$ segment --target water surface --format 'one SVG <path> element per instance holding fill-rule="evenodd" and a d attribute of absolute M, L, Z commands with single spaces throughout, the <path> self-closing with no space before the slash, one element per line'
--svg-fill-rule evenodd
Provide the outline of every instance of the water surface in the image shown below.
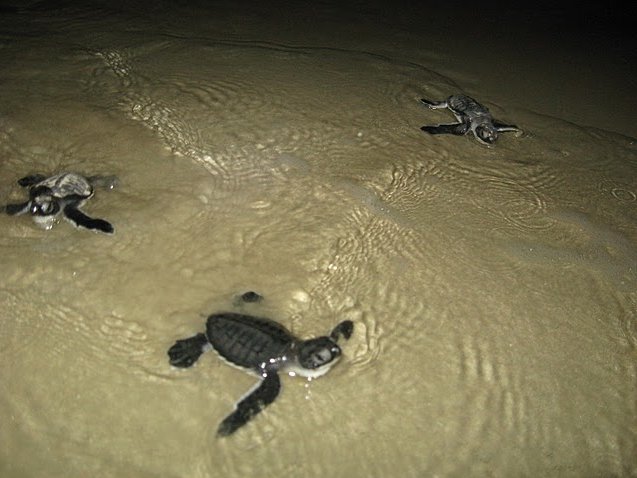
<path fill-rule="evenodd" d="M 84 211 L 112 222 L 117 232 L 111 237 L 74 229 L 64 221 L 50 231 L 39 230 L 28 218 L 1 216 L 1 315 L 0 472 L 6 477 L 242 476 L 629 476 L 637 474 L 635 312 L 637 305 L 637 149 L 634 138 L 557 117 L 499 98 L 486 79 L 473 82 L 440 66 L 455 60 L 441 50 L 407 50 L 396 24 L 395 36 L 373 36 L 378 10 L 347 12 L 327 3 L 316 4 L 310 16 L 292 8 L 280 17 L 225 5 L 168 8 L 160 2 L 152 5 L 78 7 L 73 4 L 36 4 L 2 13 L 0 125 L 0 198 L 3 203 L 25 197 L 15 181 L 28 173 L 70 170 L 88 174 L 117 174 L 121 184 L 113 191 L 98 190 Z M 301 338 L 324 334 L 344 318 L 355 321 L 354 337 L 344 346 L 344 360 L 324 378 L 310 382 L 284 376 L 282 396 L 255 420 L 228 439 L 215 438 L 216 427 L 254 380 L 208 353 L 189 371 L 169 367 L 165 350 L 177 339 L 202 330 L 208 313 L 237 310 L 277 319 Z M 495 147 L 485 148 L 469 138 L 425 136 L 418 127 L 452 119 L 445 112 L 425 110 L 417 101 L 422 97 L 438 99 L 460 90 L 482 99 L 501 120 L 514 122 L 525 130 L 524 136 L 504 135 Z M 263 303 L 234 306 L 235 294 L 254 289 L 265 296 Z"/>

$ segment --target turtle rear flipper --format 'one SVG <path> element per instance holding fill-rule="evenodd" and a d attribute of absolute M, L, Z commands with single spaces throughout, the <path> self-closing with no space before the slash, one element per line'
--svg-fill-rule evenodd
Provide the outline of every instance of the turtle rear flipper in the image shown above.
<path fill-rule="evenodd" d="M 28 187 L 34 185 L 43 181 L 46 179 L 46 176 L 39 174 L 32 174 L 34 175 L 29 175 L 22 178 L 18 180 L 18 184 L 23 187 Z"/>
<path fill-rule="evenodd" d="M 281 384 L 280 379 L 277 373 L 271 371 L 262 381 L 257 388 L 249 392 L 247 396 L 237 403 L 236 410 L 224 419 L 219 426 L 217 433 L 220 436 L 226 436 L 230 435 L 249 421 L 264 408 L 275 400 L 279 393 L 281 388 Z"/>
<path fill-rule="evenodd" d="M 24 214 L 29 211 L 30 202 L 28 201 L 23 203 L 17 204 L 9 204 L 4 207 L 6 213 L 11 216 Z"/>
<path fill-rule="evenodd" d="M 82 212 L 73 204 L 69 204 L 64 209 L 64 213 L 65 217 L 78 227 L 83 227 L 87 229 L 100 231 L 104 233 L 111 234 L 114 232 L 114 228 L 109 222 L 102 219 L 95 219 L 86 215 Z"/>
<path fill-rule="evenodd" d="M 192 337 L 185 339 L 177 340 L 173 346 L 172 345 L 168 351 L 169 361 L 171 365 L 181 368 L 187 368 L 193 365 L 206 350 L 210 345 L 208 340 L 205 334 L 200 333 Z"/>
<path fill-rule="evenodd" d="M 460 136 L 465 135 L 468 131 L 469 125 L 465 123 L 455 123 L 451 124 L 443 124 L 428 126 L 424 126 L 419 129 L 425 132 L 433 135 L 442 134 L 451 134 Z"/>

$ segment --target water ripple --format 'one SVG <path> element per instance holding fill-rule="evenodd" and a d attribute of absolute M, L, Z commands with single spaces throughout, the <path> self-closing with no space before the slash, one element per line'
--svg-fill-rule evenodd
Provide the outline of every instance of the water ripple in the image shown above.
<path fill-rule="evenodd" d="M 546 215 L 547 207 L 547 200 L 541 190 L 524 185 L 515 179 L 507 178 L 491 178 L 481 181 L 480 187 L 483 197 L 474 199 L 474 204 L 482 209 L 486 208 L 488 213 L 503 219 L 504 223 L 498 228 L 507 228 L 516 230 L 526 234 L 532 231 L 550 228 L 553 223 Z M 484 204 L 486 198 L 488 203 Z"/>
<path fill-rule="evenodd" d="M 637 202 L 637 187 L 633 184 L 627 182 L 612 180 L 614 179 L 606 178 L 599 182 L 598 186 L 598 190 L 609 195 L 617 201 L 621 203 L 633 203 Z"/>

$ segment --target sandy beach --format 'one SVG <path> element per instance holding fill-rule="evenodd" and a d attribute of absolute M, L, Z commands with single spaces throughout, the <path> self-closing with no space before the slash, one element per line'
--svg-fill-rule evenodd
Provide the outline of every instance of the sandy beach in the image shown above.
<path fill-rule="evenodd" d="M 41 229 L 27 216 L 0 215 L 0 360 L 0 476 L 5 477 L 434 477 L 637 477 L 637 148 L 634 41 L 622 15 L 608 8 L 572 10 L 571 6 L 462 8 L 459 1 L 426 7 L 398 3 L 278 2 L 256 6 L 247 2 L 59 2 L 9 2 L 0 11 L 0 204 L 20 203 L 28 194 L 16 182 L 27 174 L 72 171 L 85 175 L 116 175 L 120 183 L 112 190 L 97 189 L 82 211 L 113 223 L 113 236 L 76 228 L 63 219 L 50 230 Z M 327 375 L 311 381 L 282 374 L 278 399 L 230 437 L 217 438 L 215 429 L 257 380 L 209 352 L 187 371 L 170 366 L 166 352 L 176 340 L 203 331 L 207 315 L 224 311 L 270 317 L 302 339 L 326 334 L 343 319 L 354 322 L 353 337 L 342 343 L 343 357 Z M 524 134 L 504 133 L 489 147 L 468 136 L 425 134 L 420 126 L 454 121 L 450 111 L 426 109 L 419 99 L 441 100 L 459 92 L 479 100 L 499 120 L 520 126 Z M 265 298 L 259 303 L 237 303 L 236 296 L 251 289 Z"/>

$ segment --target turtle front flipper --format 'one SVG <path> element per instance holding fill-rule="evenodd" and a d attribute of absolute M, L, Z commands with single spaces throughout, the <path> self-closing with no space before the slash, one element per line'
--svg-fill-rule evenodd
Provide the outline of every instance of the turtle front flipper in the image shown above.
<path fill-rule="evenodd" d="M 276 372 L 269 372 L 259 385 L 237 404 L 236 410 L 224 419 L 219 426 L 217 433 L 220 436 L 228 436 L 244 425 L 256 415 L 264 408 L 275 400 L 280 391 L 281 385 L 280 378 Z"/>
<path fill-rule="evenodd" d="M 8 204 L 3 208 L 7 214 L 12 216 L 17 215 L 21 215 L 27 213 L 29 210 L 30 202 L 28 201 L 23 203 L 17 204 Z"/>
<path fill-rule="evenodd" d="M 494 120 L 493 123 L 494 126 L 498 132 L 522 132 L 522 130 L 516 126 L 514 125 L 510 125 L 497 121 Z"/>
<path fill-rule="evenodd" d="M 87 179 L 92 186 L 100 187 L 106 189 L 113 189 L 119 185 L 119 178 L 114 175 L 105 176 L 99 175 L 91 176 L 87 178 Z"/>
<path fill-rule="evenodd" d="M 330 338 L 337 343 L 341 336 L 348 340 L 351 336 L 353 331 L 354 323 L 350 320 L 345 320 L 337 325 L 330 334 Z"/>
<path fill-rule="evenodd" d="M 23 187 L 27 187 L 32 186 L 45 180 L 46 176 L 39 174 L 32 174 L 34 175 L 29 175 L 22 178 L 17 181 L 19 185 Z"/>
<path fill-rule="evenodd" d="M 428 126 L 424 126 L 419 129 L 425 132 L 433 135 L 444 134 L 450 134 L 457 135 L 461 136 L 466 134 L 469 129 L 468 124 L 464 123 L 454 123 L 452 124 L 443 124 Z"/>
<path fill-rule="evenodd" d="M 446 100 L 445 100 L 438 102 L 422 98 L 420 101 L 429 108 L 432 109 L 436 109 L 447 108 L 448 104 Z"/>
<path fill-rule="evenodd" d="M 111 234 L 114 232 L 114 228 L 109 222 L 102 219 L 95 219 L 88 216 L 78 209 L 75 204 L 69 204 L 64 209 L 64 213 L 65 217 L 78 227 L 82 227 L 87 229 L 100 231 L 104 233 Z"/>
<path fill-rule="evenodd" d="M 171 346 L 167 353 L 169 357 L 170 364 L 176 367 L 183 368 L 187 368 L 193 365 L 199 358 L 210 346 L 209 342 L 205 334 L 201 333 L 186 339 L 177 340 L 173 346 Z"/>

